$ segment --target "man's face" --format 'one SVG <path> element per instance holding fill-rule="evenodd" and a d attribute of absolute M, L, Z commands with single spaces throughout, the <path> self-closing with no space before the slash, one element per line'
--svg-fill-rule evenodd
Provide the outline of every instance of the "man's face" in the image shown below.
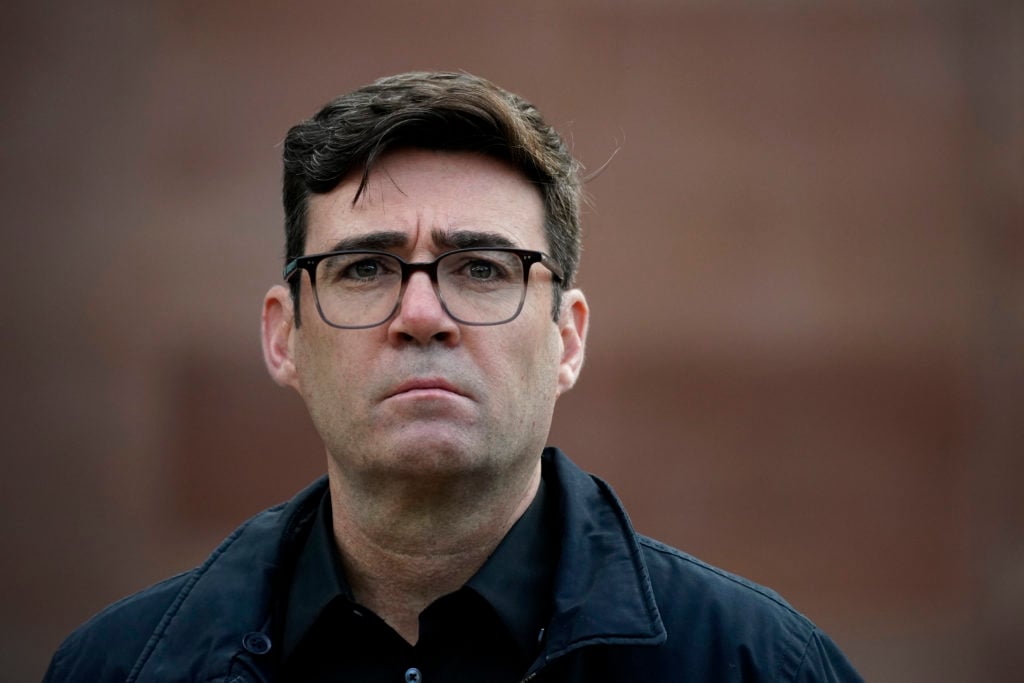
<path fill-rule="evenodd" d="M 446 477 L 475 473 L 498 473 L 535 462 L 546 440 L 556 398 L 573 385 L 582 361 L 588 309 L 580 292 L 566 293 L 559 322 L 551 320 L 552 276 L 543 266 L 533 266 L 522 312 L 511 322 L 491 327 L 458 324 L 444 312 L 426 273 L 415 272 L 409 280 L 398 313 L 381 326 L 362 330 L 336 329 L 324 324 L 316 310 L 308 277 L 302 274 L 302 325 L 295 329 L 286 288 L 276 286 L 268 294 L 264 310 L 264 348 L 273 377 L 299 391 L 327 448 L 330 471 L 353 480 Z M 539 192 L 515 169 L 495 159 L 471 153 L 402 150 L 381 158 L 358 202 L 352 205 L 359 177 L 350 177 L 329 193 L 310 198 L 306 254 L 345 248 L 367 248 L 387 250 L 408 261 L 429 261 L 458 246 L 509 246 L 546 251 L 543 204 Z"/>

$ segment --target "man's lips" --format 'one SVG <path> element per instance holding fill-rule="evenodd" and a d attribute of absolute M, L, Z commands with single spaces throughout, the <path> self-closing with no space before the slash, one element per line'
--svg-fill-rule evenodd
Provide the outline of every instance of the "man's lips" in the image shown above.
<path fill-rule="evenodd" d="M 423 391 L 441 391 L 465 397 L 466 393 L 451 383 L 441 378 L 415 378 L 401 383 L 387 394 L 386 399 L 408 393 Z"/>

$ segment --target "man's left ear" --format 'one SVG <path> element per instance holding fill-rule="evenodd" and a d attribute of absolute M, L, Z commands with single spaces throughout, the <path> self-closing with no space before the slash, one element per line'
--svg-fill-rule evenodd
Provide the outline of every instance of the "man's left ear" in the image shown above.
<path fill-rule="evenodd" d="M 582 291 L 578 289 L 573 289 L 563 292 L 558 325 L 562 348 L 558 377 L 557 395 L 561 395 L 573 387 L 577 380 L 583 364 L 586 340 L 589 322 L 589 309 Z"/>

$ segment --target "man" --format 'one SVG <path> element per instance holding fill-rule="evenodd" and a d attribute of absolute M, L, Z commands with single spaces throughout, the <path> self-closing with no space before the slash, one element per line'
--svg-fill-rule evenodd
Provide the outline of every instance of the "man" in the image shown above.
<path fill-rule="evenodd" d="M 579 256 L 579 168 L 562 141 L 528 102 L 469 74 L 411 74 L 389 77 L 337 99 L 290 131 L 284 144 L 285 284 L 271 287 L 263 305 L 263 353 L 272 378 L 299 393 L 326 448 L 328 474 L 288 503 L 254 517 L 224 542 L 203 566 L 116 603 L 73 634 L 53 657 L 47 681 L 289 681 L 483 681 L 860 681 L 833 643 L 777 595 L 635 533 L 612 491 L 545 444 L 557 398 L 574 385 L 581 369 L 589 317 L 585 295 L 571 287 Z"/>

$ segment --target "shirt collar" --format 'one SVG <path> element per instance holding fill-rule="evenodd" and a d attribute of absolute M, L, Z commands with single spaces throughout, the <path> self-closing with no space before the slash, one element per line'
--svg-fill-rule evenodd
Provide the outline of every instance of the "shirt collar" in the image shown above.
<path fill-rule="evenodd" d="M 345 579 L 333 536 L 333 525 L 331 511 L 330 491 L 328 487 L 323 493 L 306 540 L 302 545 L 295 565 L 293 577 L 289 584 L 282 638 L 282 662 L 290 656 L 326 607 L 337 598 L 352 600 L 351 590 Z"/>
<path fill-rule="evenodd" d="M 525 655 L 532 656 L 536 653 L 540 639 L 551 613 L 553 584 L 558 555 L 558 539 L 560 535 L 542 479 L 537 493 L 531 504 L 480 569 L 466 584 L 490 604 Z"/>
<path fill-rule="evenodd" d="M 536 653 L 542 630 L 550 617 L 555 569 L 558 559 L 558 524 L 542 479 L 536 496 L 519 520 L 515 523 L 484 564 L 466 585 L 488 602 L 525 656 L 531 657 Z M 282 633 L 282 661 L 287 660 L 325 609 L 337 598 L 354 602 L 350 587 L 345 579 L 333 534 L 330 493 L 328 488 L 323 494 L 308 535 L 300 550 L 289 586 Z"/>

